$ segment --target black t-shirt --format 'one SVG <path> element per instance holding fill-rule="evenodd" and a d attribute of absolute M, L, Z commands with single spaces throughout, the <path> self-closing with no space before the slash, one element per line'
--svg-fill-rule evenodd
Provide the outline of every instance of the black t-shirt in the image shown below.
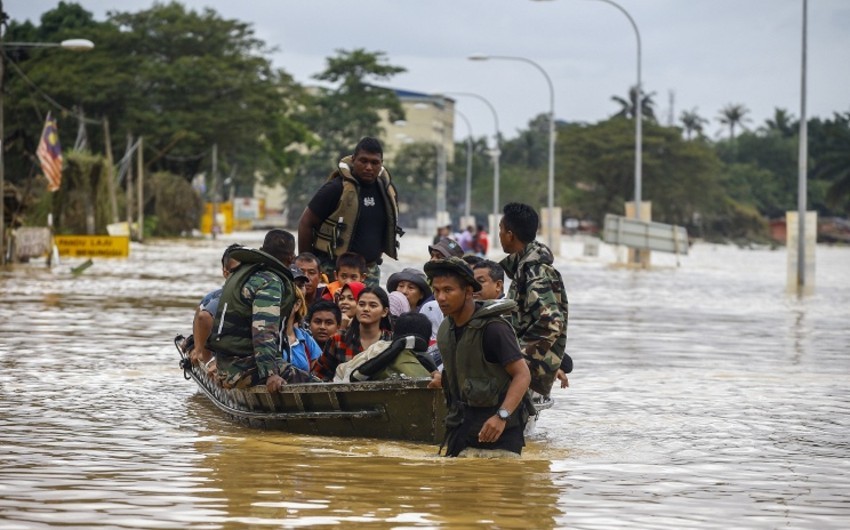
<path fill-rule="evenodd" d="M 386 206 L 383 202 L 378 182 L 374 182 L 370 184 L 360 184 L 360 212 L 349 247 L 349 251 L 358 253 L 369 263 L 377 261 L 381 256 L 383 249 L 383 240 L 386 233 Z M 313 213 L 320 219 L 325 220 L 336 210 L 343 191 L 342 178 L 334 178 L 323 185 L 312 198 L 308 206 Z"/>
<path fill-rule="evenodd" d="M 488 362 L 495 363 L 505 366 L 523 358 L 522 352 L 519 348 L 516 337 L 512 327 L 508 322 L 501 320 L 496 320 L 487 324 L 484 329 L 483 338 L 483 345 L 485 358 Z M 455 334 L 456 342 L 460 340 L 467 326 L 455 327 Z"/>

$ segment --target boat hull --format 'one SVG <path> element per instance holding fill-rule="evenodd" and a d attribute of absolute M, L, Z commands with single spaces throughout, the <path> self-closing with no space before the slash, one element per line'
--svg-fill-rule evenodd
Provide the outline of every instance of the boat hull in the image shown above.
<path fill-rule="evenodd" d="M 405 379 L 346 383 L 288 384 L 277 392 L 269 393 L 263 385 L 244 389 L 222 389 L 198 365 L 188 368 L 184 366 L 185 377 L 193 380 L 214 405 L 234 420 L 253 427 L 303 434 L 326 436 L 378 438 L 439 444 L 444 439 L 446 410 L 443 390 L 426 388 L 430 379 Z"/>

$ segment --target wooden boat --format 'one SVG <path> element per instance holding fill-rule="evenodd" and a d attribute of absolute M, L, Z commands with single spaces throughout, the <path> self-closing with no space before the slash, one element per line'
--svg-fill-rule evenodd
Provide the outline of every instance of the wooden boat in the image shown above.
<path fill-rule="evenodd" d="M 242 389 L 223 389 L 200 366 L 192 365 L 181 351 L 184 378 L 193 380 L 212 403 L 230 417 L 246 425 L 295 433 L 328 436 L 377 438 L 440 444 L 444 438 L 446 409 L 442 390 L 426 388 L 431 378 L 342 383 L 287 384 L 280 391 L 269 393 L 263 385 Z"/>
<path fill-rule="evenodd" d="M 263 385 L 242 389 L 223 389 L 201 367 L 191 364 L 175 340 L 182 359 L 180 365 L 187 380 L 192 379 L 212 403 L 231 418 L 249 426 L 302 434 L 329 436 L 377 438 L 438 444 L 444 440 L 446 410 L 444 394 L 441 389 L 427 389 L 430 378 L 338 383 L 287 384 L 279 392 L 269 393 Z M 548 399 L 534 401 L 538 411 L 551 407 L 553 402 Z M 528 426 L 533 428 L 533 416 Z"/>

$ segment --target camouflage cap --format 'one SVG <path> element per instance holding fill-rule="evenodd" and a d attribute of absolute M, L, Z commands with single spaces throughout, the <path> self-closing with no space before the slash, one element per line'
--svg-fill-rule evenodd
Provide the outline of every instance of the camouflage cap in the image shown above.
<path fill-rule="evenodd" d="M 429 280 L 433 279 L 437 272 L 446 271 L 451 272 L 457 275 L 467 284 L 472 287 L 474 292 L 480 291 L 482 287 L 479 282 L 476 281 L 472 270 L 466 262 L 461 258 L 452 256 L 445 259 L 429 261 L 424 266 L 424 270 Z"/>

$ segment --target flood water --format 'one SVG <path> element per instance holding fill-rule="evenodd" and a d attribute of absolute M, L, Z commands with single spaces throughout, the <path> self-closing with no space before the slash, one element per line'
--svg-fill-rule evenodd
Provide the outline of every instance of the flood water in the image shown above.
<path fill-rule="evenodd" d="M 34 263 L 0 272 L 0 528 L 338 528 L 850 528 L 850 248 L 817 247 L 815 295 L 801 298 L 785 294 L 786 251 L 697 244 L 686 258 L 653 255 L 654 269 L 637 271 L 614 266 L 615 250 L 602 245 L 599 257 L 583 257 L 581 242 L 564 240 L 560 267 L 570 294 L 569 349 L 576 363 L 569 390 L 555 389 L 556 406 L 543 414 L 521 460 L 441 459 L 433 446 L 362 439 L 333 439 L 260 431 L 232 424 L 182 377 L 172 339 L 176 333 L 189 333 L 194 304 L 221 282 L 217 260 L 230 241 L 258 246 L 263 234 L 241 234 L 214 241 L 161 241 L 132 246 L 130 260 L 100 260 L 78 277 L 69 270 L 83 260 L 70 260 L 51 270 Z M 384 265 L 384 276 L 404 266 L 420 266 L 426 258 L 426 238 L 405 236 L 402 262 Z"/>

